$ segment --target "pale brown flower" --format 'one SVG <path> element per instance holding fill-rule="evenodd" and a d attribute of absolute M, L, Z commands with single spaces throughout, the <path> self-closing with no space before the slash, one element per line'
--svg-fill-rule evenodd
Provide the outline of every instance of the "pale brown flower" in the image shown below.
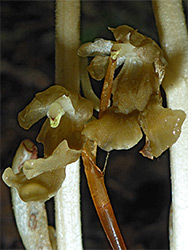
<path fill-rule="evenodd" d="M 44 201 L 55 195 L 59 188 L 60 188 L 65 177 L 65 167 L 69 164 L 76 161 L 80 156 L 84 141 L 84 137 L 81 133 L 83 126 L 91 117 L 93 113 L 93 106 L 91 102 L 72 92 L 68 91 L 61 86 L 55 85 L 42 92 L 38 93 L 32 101 L 24 110 L 19 113 L 19 123 L 23 128 L 28 129 L 41 118 L 48 116 L 38 136 L 38 141 L 42 142 L 44 146 L 44 158 L 26 160 L 21 167 L 19 172 L 15 173 L 13 169 L 8 168 L 4 171 L 3 178 L 7 185 L 17 189 L 22 200 L 27 201 Z"/>
<path fill-rule="evenodd" d="M 137 144 L 142 137 L 141 128 L 146 135 L 146 145 L 140 153 L 152 159 L 159 156 L 177 140 L 180 134 L 182 124 L 185 118 L 185 114 L 183 111 L 167 109 L 162 107 L 160 88 L 165 72 L 166 61 L 160 48 L 153 40 L 141 34 L 129 26 L 123 25 L 114 29 L 110 28 L 114 36 L 116 41 L 107 41 L 103 39 L 98 39 L 92 43 L 86 43 L 80 47 L 78 54 L 83 57 L 95 56 L 92 60 L 88 67 L 88 71 L 92 78 L 96 80 L 100 80 L 104 78 L 107 70 L 111 51 L 118 51 L 117 62 L 116 68 L 123 66 L 113 80 L 112 95 L 112 102 L 111 107 L 100 119 L 93 121 L 86 125 L 82 133 L 91 140 L 96 141 L 101 148 L 108 151 L 115 149 L 128 149 Z"/>

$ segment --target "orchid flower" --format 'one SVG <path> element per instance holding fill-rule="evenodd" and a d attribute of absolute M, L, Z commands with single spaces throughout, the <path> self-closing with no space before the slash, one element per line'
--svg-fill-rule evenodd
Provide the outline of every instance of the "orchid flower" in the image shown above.
<path fill-rule="evenodd" d="M 91 102 L 72 92 L 70 92 L 61 86 L 55 85 L 42 92 L 38 93 L 29 105 L 24 110 L 19 113 L 19 123 L 23 128 L 28 129 L 41 118 L 48 116 L 38 136 L 38 141 L 43 143 L 44 147 L 44 158 L 34 159 L 30 159 L 24 162 L 20 173 L 15 174 L 11 168 L 7 168 L 3 174 L 3 178 L 7 185 L 17 189 L 22 200 L 27 201 L 43 201 L 47 200 L 56 194 L 65 178 L 65 167 L 69 164 L 76 161 L 80 156 L 84 139 L 81 133 L 84 124 L 91 118 L 93 111 L 93 107 Z"/>
<path fill-rule="evenodd" d="M 162 107 L 162 102 L 160 88 L 165 72 L 166 61 L 163 57 L 163 53 L 156 43 L 151 39 L 141 34 L 129 26 L 123 25 L 114 29 L 110 28 L 114 36 L 116 41 L 109 41 L 102 39 L 98 39 L 92 43 L 86 43 L 79 49 L 78 54 L 83 57 L 95 56 L 88 67 L 88 71 L 94 80 L 99 80 L 103 79 L 107 71 L 109 56 L 112 51 L 118 51 L 116 68 L 122 66 L 119 73 L 112 82 L 112 105 L 102 117 L 87 124 L 82 132 L 89 139 L 97 142 L 98 146 L 107 151 L 115 149 L 129 149 L 138 143 L 142 137 L 141 128 L 146 136 L 146 145 L 140 152 L 145 156 L 152 159 L 159 156 L 174 143 L 175 143 L 179 136 L 181 131 L 181 126 L 185 118 L 185 113 L 180 110 L 173 110 Z"/>

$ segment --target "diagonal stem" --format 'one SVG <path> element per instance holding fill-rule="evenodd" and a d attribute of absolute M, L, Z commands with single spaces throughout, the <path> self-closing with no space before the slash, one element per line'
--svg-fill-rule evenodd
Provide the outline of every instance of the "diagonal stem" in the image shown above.
<path fill-rule="evenodd" d="M 126 247 L 122 236 L 115 216 L 111 204 L 105 185 L 104 180 L 104 173 L 97 167 L 95 163 L 96 159 L 96 146 L 94 142 L 88 140 L 86 143 L 85 147 L 82 152 L 82 157 L 84 165 L 84 168 L 87 179 L 88 184 L 93 202 L 103 228 L 112 248 L 118 250 L 122 249 L 126 250 Z"/>
<path fill-rule="evenodd" d="M 116 68 L 118 53 L 119 55 L 119 50 L 112 50 L 109 58 L 109 62 L 107 70 L 105 77 L 102 91 L 101 96 L 100 106 L 99 115 L 99 119 L 104 115 L 108 108 L 110 103 L 111 94 L 112 90 L 112 86 L 114 74 Z"/>

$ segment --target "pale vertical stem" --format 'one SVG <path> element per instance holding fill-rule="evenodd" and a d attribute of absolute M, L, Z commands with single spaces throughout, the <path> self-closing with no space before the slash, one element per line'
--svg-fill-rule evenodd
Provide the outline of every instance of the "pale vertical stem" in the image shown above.
<path fill-rule="evenodd" d="M 73 90 L 79 93 L 80 87 L 80 71 L 79 58 L 77 54 L 77 51 L 80 45 L 80 0 L 56 0 L 56 80 L 56 84 L 62 85 L 69 90 Z"/>
<path fill-rule="evenodd" d="M 153 0 L 153 6 L 161 45 L 165 55 L 168 64 L 163 85 L 165 89 L 167 97 L 168 106 L 173 109 L 180 109 L 184 110 L 187 116 L 182 127 L 182 131 L 180 137 L 176 143 L 171 147 L 170 152 L 171 184 L 172 182 L 172 200 L 170 220 L 170 248 L 173 250 L 177 250 L 188 249 L 188 239 L 187 235 L 188 227 L 188 35 L 181 0 Z"/>
<path fill-rule="evenodd" d="M 61 85 L 70 90 L 76 91 L 78 94 L 80 89 L 80 73 L 79 58 L 76 54 L 80 44 L 80 0 L 56 0 L 56 79 L 55 83 Z M 80 186 L 79 159 L 78 161 L 66 167 L 66 177 L 61 188 L 58 192 L 55 198 L 56 229 L 57 235 L 57 242 L 58 250 L 82 249 L 81 225 L 80 218 Z"/>
<path fill-rule="evenodd" d="M 78 249 L 78 250 L 82 249 L 81 225 L 80 220 L 80 204 L 79 183 L 80 185 L 79 178 L 79 172 L 80 168 L 79 167 L 80 162 L 79 160 L 74 163 L 70 164 L 66 167 L 66 177 L 63 183 L 61 188 L 58 192 L 56 196 L 56 205 L 55 209 L 56 217 L 56 222 L 57 242 L 58 250 L 62 249 L 65 250 L 71 250 Z"/>

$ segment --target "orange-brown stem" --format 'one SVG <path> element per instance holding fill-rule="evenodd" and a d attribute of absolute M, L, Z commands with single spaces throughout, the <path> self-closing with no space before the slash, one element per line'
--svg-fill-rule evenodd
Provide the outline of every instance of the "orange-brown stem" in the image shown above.
<path fill-rule="evenodd" d="M 87 179 L 88 184 L 93 201 L 98 215 L 101 223 L 108 239 L 113 249 L 126 249 L 126 247 L 119 228 L 112 208 L 107 192 L 104 182 L 104 175 L 103 173 L 95 164 L 93 157 L 88 154 L 86 150 L 86 148 L 84 148 L 82 152 L 82 157 L 84 165 L 85 172 Z"/>
<path fill-rule="evenodd" d="M 99 119 L 103 116 L 107 109 L 108 109 L 110 101 L 112 89 L 112 85 L 114 74 L 116 67 L 117 61 L 117 57 L 119 53 L 119 51 L 117 50 L 112 50 L 109 58 L 109 62 L 107 70 L 105 77 L 105 78 L 101 95 L 100 107 L 99 112 Z"/>

